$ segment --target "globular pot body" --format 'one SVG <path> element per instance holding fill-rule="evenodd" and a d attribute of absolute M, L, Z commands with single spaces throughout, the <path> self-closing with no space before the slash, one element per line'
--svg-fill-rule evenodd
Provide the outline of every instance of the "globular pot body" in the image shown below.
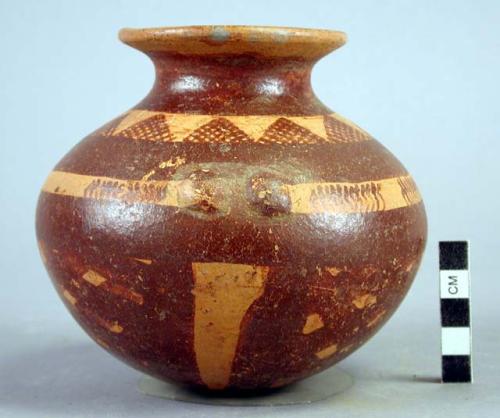
<path fill-rule="evenodd" d="M 250 389 L 282 386 L 327 368 L 353 352 L 380 328 L 402 301 L 418 269 L 426 238 L 426 219 L 421 197 L 409 173 L 386 149 L 363 130 L 320 103 L 310 88 L 310 70 L 316 60 L 345 42 L 341 32 L 280 28 L 235 27 L 187 27 L 121 31 L 121 39 L 152 57 L 158 77 L 150 94 L 137 106 L 85 138 L 58 163 L 42 188 L 37 211 L 37 232 L 41 253 L 54 283 L 70 312 L 97 343 L 130 365 L 158 378 L 213 389 Z"/>

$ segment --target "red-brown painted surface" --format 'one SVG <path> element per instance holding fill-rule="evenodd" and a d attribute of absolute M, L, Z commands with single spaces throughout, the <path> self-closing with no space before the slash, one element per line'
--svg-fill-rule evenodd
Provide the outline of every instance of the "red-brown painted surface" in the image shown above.
<path fill-rule="evenodd" d="M 347 356 L 371 337 L 399 306 L 416 273 L 426 241 L 426 218 L 420 195 L 407 171 L 385 148 L 358 127 L 328 109 L 315 98 L 310 86 L 310 70 L 315 61 L 344 42 L 343 33 L 282 28 L 194 27 L 122 32 L 122 40 L 146 52 L 156 64 L 157 80 L 151 93 L 137 106 L 87 137 L 60 161 L 42 189 L 37 212 L 37 233 L 42 256 L 56 287 L 73 316 L 101 346 L 134 367 L 159 378 L 217 389 L 249 389 L 281 386 L 323 370 Z"/>

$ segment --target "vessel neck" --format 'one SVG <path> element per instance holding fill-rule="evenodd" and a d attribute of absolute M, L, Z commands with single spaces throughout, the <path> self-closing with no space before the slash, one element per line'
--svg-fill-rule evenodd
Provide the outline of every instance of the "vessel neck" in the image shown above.
<path fill-rule="evenodd" d="M 193 56 L 161 52 L 148 52 L 155 66 L 156 78 L 153 88 L 149 94 L 138 107 L 175 113 L 182 112 L 229 115 L 236 114 L 285 114 L 292 115 L 315 114 L 324 114 L 330 111 L 316 97 L 311 86 L 311 72 L 315 61 L 303 59 L 284 57 L 261 57 L 249 54 Z"/>
<path fill-rule="evenodd" d="M 337 31 L 282 27 L 244 26 L 186 26 L 137 29 L 121 29 L 119 36 L 123 42 L 145 53 L 153 60 L 156 70 L 156 81 L 151 92 L 138 106 L 147 109 L 176 113 L 216 114 L 225 115 L 310 115 L 325 114 L 331 112 L 314 96 L 310 81 L 312 67 L 316 61 L 344 44 L 346 40 L 345 33 Z"/>

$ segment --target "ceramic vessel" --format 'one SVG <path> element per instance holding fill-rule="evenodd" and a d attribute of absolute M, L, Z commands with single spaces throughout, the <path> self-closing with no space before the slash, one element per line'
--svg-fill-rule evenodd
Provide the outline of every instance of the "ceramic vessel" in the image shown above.
<path fill-rule="evenodd" d="M 44 184 L 37 210 L 37 233 L 42 257 L 57 289 L 70 312 L 91 337 L 105 349 L 132 366 L 158 378 L 213 389 L 250 389 L 282 386 L 325 369 L 350 354 L 372 336 L 392 314 L 405 295 L 417 271 L 426 240 L 426 218 L 420 194 L 406 169 L 379 143 L 359 127 L 328 108 L 317 99 L 310 86 L 311 67 L 319 58 L 344 44 L 346 38 L 342 32 L 286 28 L 220 26 L 121 30 L 120 40 L 148 54 L 156 67 L 156 81 L 151 92 L 141 103 L 84 139 L 59 162 Z"/>

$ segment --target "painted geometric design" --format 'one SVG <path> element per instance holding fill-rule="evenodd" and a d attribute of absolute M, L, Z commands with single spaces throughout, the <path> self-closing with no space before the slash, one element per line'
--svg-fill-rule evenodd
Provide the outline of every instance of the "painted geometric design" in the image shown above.
<path fill-rule="evenodd" d="M 289 213 L 311 214 L 316 213 L 361 213 L 385 211 L 402 208 L 417 204 L 422 200 L 413 180 L 408 175 L 363 182 L 329 182 L 284 184 L 278 193 L 283 193 L 276 198 L 284 198 L 290 202 Z M 203 183 L 195 183 L 190 180 L 139 180 L 92 176 L 60 171 L 53 171 L 44 184 L 43 191 L 54 194 L 87 199 L 120 201 L 126 203 L 143 203 L 182 208 L 195 207 L 203 203 L 203 194 L 193 192 L 203 187 Z M 228 178 L 220 177 L 216 179 L 210 179 L 210 186 L 218 190 L 225 190 L 228 186 Z M 210 203 L 216 207 L 219 202 L 214 200 Z"/>
<path fill-rule="evenodd" d="M 233 143 L 250 142 L 264 144 L 313 144 L 329 142 L 334 143 L 345 143 L 371 140 L 371 137 L 351 122 L 337 114 L 304 116 L 252 115 L 229 116 L 170 113 L 145 110 L 132 110 L 98 131 L 99 135 L 139 140 L 204 143 L 210 142 L 223 143 Z"/>
<path fill-rule="evenodd" d="M 416 185 L 414 181 L 411 177 L 404 177 L 406 178 L 402 178 L 398 179 L 398 183 L 401 189 L 401 191 L 402 195 L 406 202 L 410 203 L 410 202 L 414 201 L 418 194 L 419 197 L 419 193 Z"/>
<path fill-rule="evenodd" d="M 215 143 L 242 142 L 251 141 L 251 138 L 244 132 L 227 119 L 221 117 L 213 120 L 197 129 L 184 139 L 183 142 L 210 143 Z"/>
<path fill-rule="evenodd" d="M 340 143 L 348 143 L 365 141 L 371 139 L 371 137 L 360 129 L 349 124 L 345 123 L 337 118 L 329 116 L 325 116 L 324 121 L 327 137 L 331 142 Z"/>
<path fill-rule="evenodd" d="M 116 129 L 119 125 L 123 117 L 121 116 L 112 120 L 101 127 L 96 131 L 92 134 L 96 134 L 104 136 L 111 136 Z"/>
<path fill-rule="evenodd" d="M 141 121 L 124 130 L 120 131 L 120 136 L 131 139 L 139 139 L 153 141 L 172 141 L 172 136 L 170 132 L 169 126 L 164 115 L 158 114 Z"/>
<path fill-rule="evenodd" d="M 268 275 L 269 267 L 217 262 L 201 263 L 195 262 L 192 266 L 194 285 L 193 293 L 195 300 L 194 327 L 194 348 L 197 364 L 201 379 L 211 389 L 222 389 L 228 385 L 231 375 L 233 363 L 244 316 L 253 303 L 263 294 Z"/>
<path fill-rule="evenodd" d="M 375 181 L 369 181 L 354 183 L 304 183 L 285 186 L 291 201 L 292 211 L 298 213 L 361 213 L 385 211 L 413 205 L 421 202 L 421 197 L 416 186 L 409 175 Z"/>
<path fill-rule="evenodd" d="M 258 143 L 274 143 L 291 145 L 292 144 L 311 144 L 325 142 L 327 141 L 325 139 L 298 125 L 290 120 L 280 116 L 271 126 L 270 125 L 259 140 Z"/>

